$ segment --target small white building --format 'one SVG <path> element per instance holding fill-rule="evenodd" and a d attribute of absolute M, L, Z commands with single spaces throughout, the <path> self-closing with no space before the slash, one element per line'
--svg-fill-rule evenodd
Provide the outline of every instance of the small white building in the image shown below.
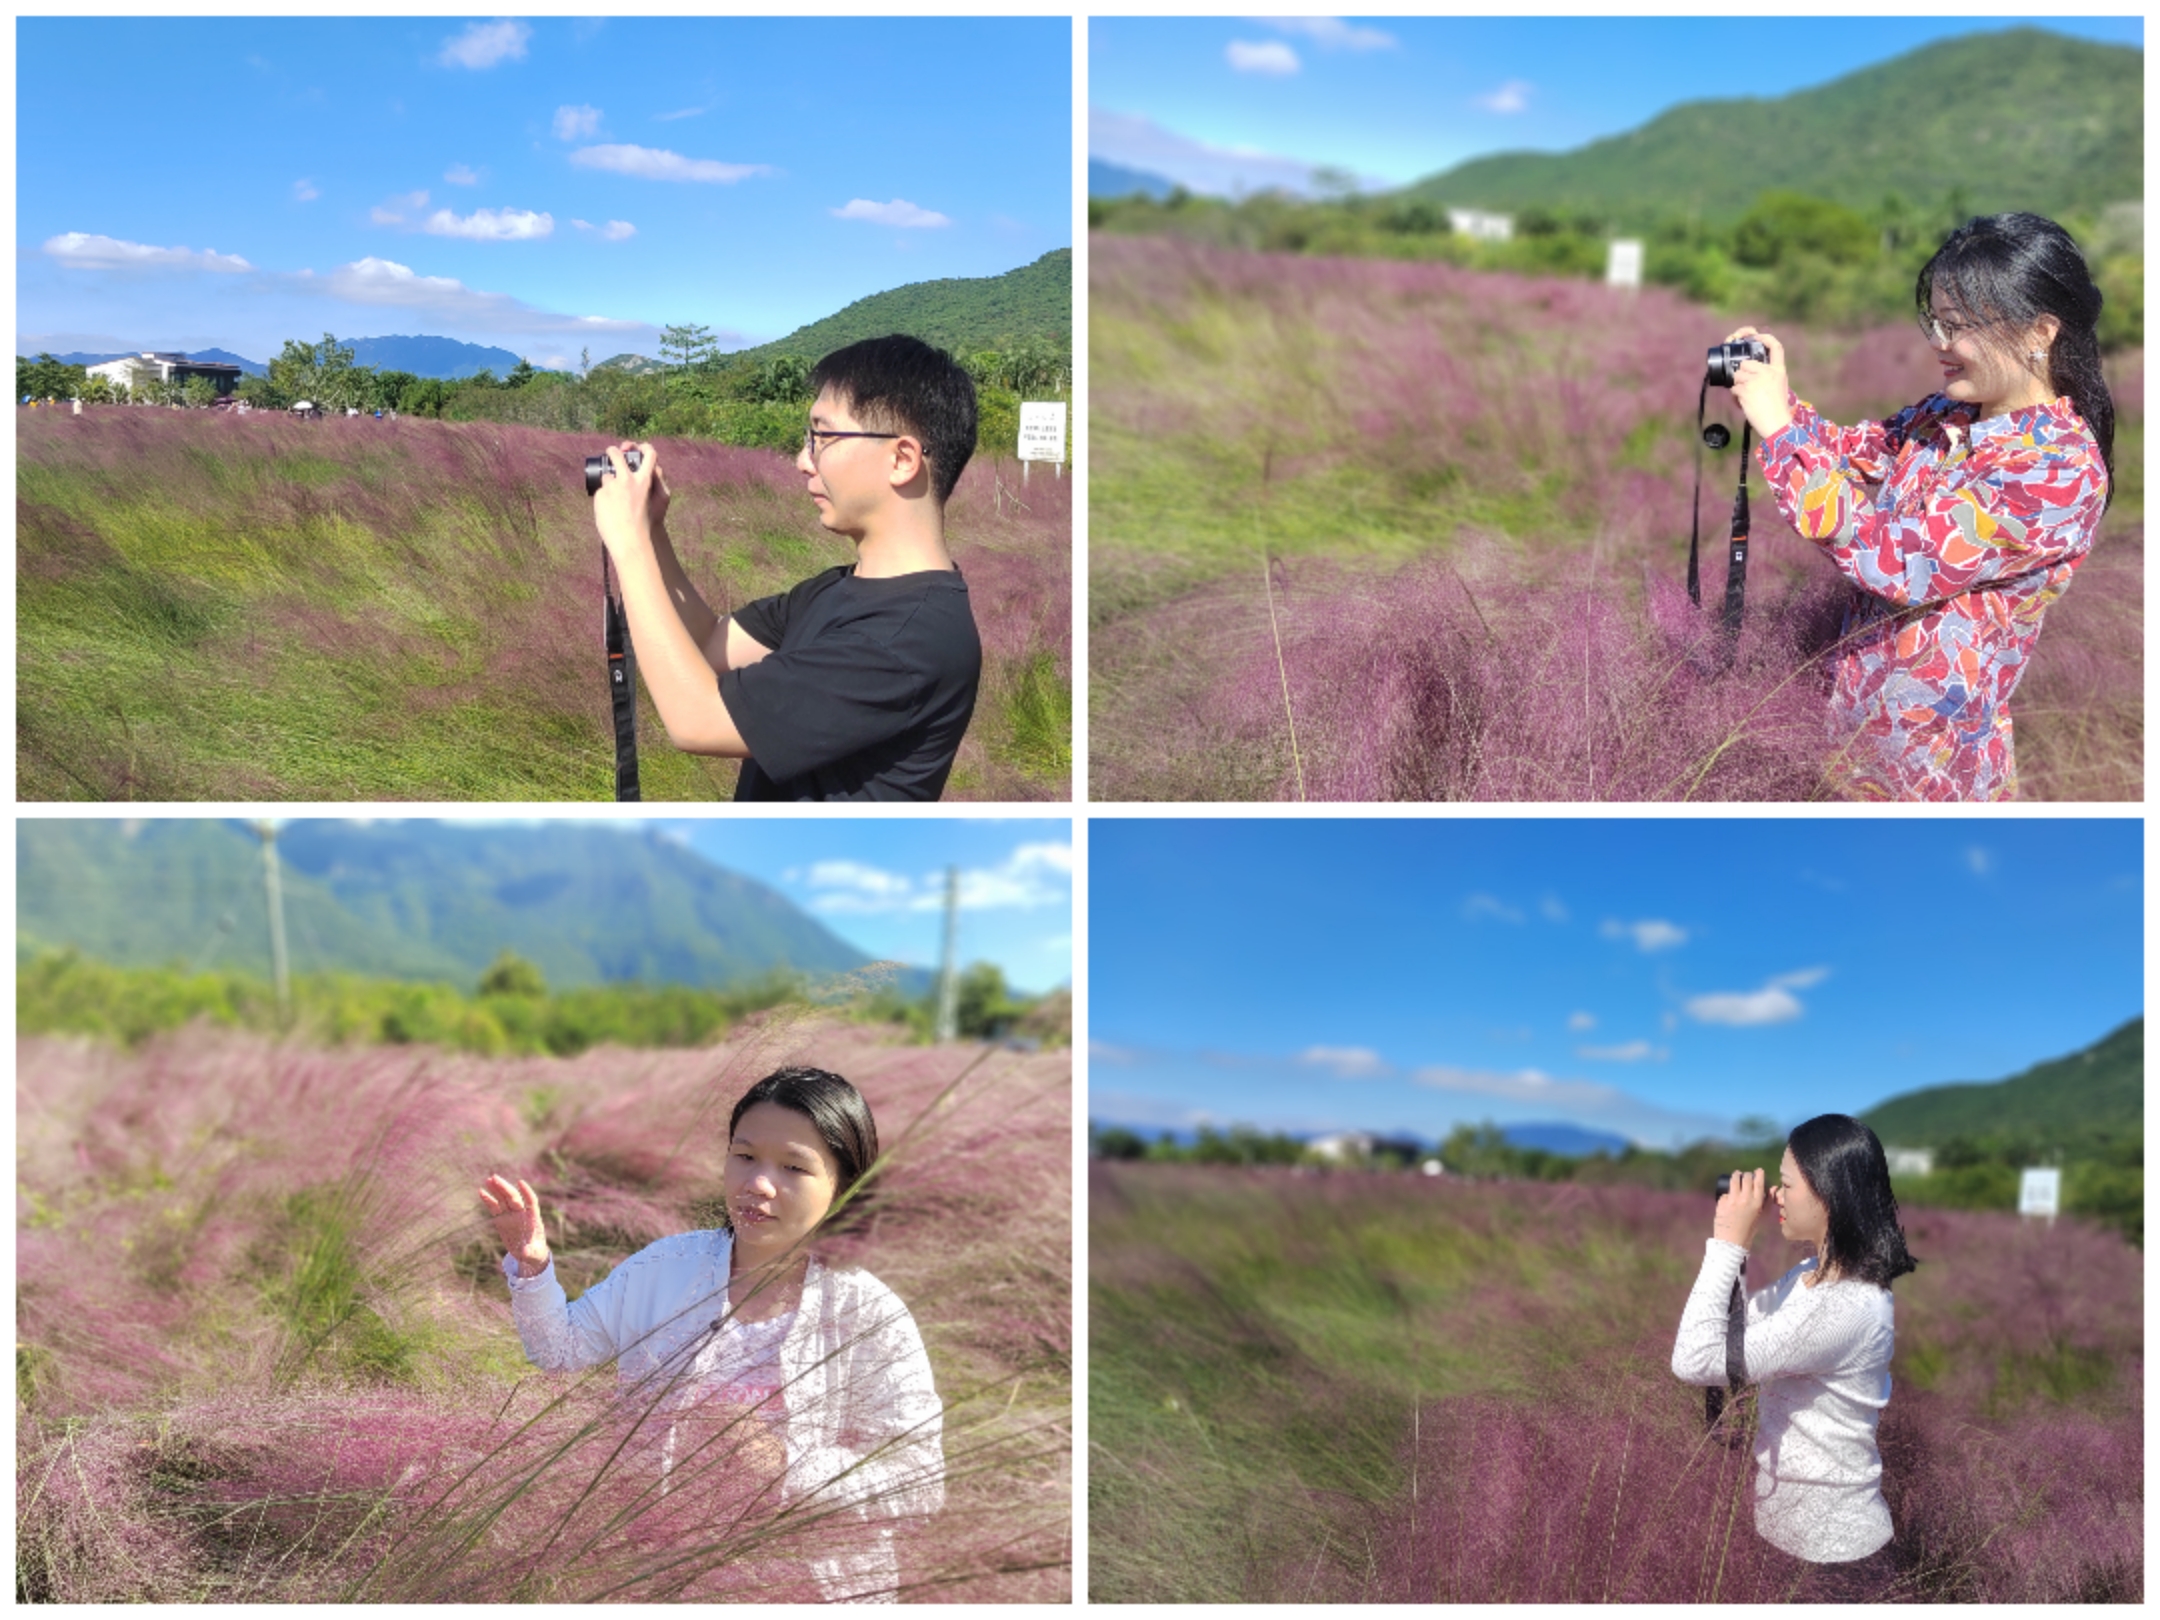
<path fill-rule="evenodd" d="M 231 393 L 244 373 L 239 366 L 224 363 L 192 361 L 183 353 L 143 351 L 138 354 L 86 367 L 87 376 L 104 376 L 116 390 L 132 390 L 139 380 L 165 383 L 184 382 L 189 378 L 200 376 L 212 380 L 220 394 Z"/>
<path fill-rule="evenodd" d="M 1886 1146 L 1884 1150 L 1888 1169 L 1892 1176 L 1905 1175 L 1925 1176 L 1932 1173 L 1933 1150 L 1922 1148 L 1908 1148 Z"/>
<path fill-rule="evenodd" d="M 1308 1151 L 1315 1156 L 1339 1163 L 1360 1161 L 1370 1157 L 1376 1145 L 1376 1138 L 1368 1132 L 1344 1131 L 1316 1137 L 1307 1142 Z"/>
<path fill-rule="evenodd" d="M 1449 208 L 1447 214 L 1451 231 L 1479 240 L 1506 242 L 1512 239 L 1512 216 L 1469 209 Z"/>

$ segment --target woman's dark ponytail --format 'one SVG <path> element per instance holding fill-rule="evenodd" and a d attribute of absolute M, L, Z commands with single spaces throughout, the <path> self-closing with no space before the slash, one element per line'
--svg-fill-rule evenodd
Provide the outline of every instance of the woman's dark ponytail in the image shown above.
<path fill-rule="evenodd" d="M 2097 329 L 2103 299 L 2082 253 L 2066 230 L 2052 221 L 2031 213 L 2007 213 L 1971 219 L 1953 231 L 1919 273 L 1914 294 L 1923 320 L 1931 315 L 1935 288 L 1942 285 L 1965 313 L 1986 320 L 2025 328 L 2045 314 L 2056 316 L 2061 329 L 2049 349 L 2049 388 L 2068 398 L 2097 441 L 2108 476 L 2108 504 L 2114 495 L 2115 408 L 2101 368 Z"/>

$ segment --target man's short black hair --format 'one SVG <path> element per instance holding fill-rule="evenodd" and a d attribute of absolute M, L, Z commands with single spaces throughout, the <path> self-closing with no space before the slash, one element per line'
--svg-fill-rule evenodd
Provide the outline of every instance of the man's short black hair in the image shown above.
<path fill-rule="evenodd" d="M 921 441 L 939 506 L 947 502 L 976 444 L 977 404 L 973 380 L 948 354 L 916 338 L 898 334 L 854 343 L 823 357 L 808 380 L 813 395 L 830 388 L 863 427 L 874 431 L 907 433 Z"/>

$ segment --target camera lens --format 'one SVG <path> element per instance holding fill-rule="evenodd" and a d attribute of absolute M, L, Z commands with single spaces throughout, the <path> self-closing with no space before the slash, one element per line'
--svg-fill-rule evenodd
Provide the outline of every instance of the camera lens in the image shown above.
<path fill-rule="evenodd" d="M 585 487 L 589 497 L 596 495 L 603 479 L 613 474 L 613 466 L 605 454 L 585 458 Z M 623 452 L 626 463 L 633 472 L 642 467 L 642 451 L 632 448 Z"/>
<path fill-rule="evenodd" d="M 1722 1197 L 1726 1195 L 1730 1189 L 1732 1178 L 1730 1174 L 1724 1174 L 1717 1178 L 1715 1189 L 1717 1196 Z"/>

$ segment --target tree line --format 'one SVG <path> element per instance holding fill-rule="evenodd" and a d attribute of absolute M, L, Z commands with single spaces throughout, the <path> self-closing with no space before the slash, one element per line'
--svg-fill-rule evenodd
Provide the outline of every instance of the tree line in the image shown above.
<path fill-rule="evenodd" d="M 505 949 L 471 988 L 349 974 L 302 975 L 291 980 L 288 1012 L 268 981 L 244 972 L 163 967 L 126 968 L 63 949 L 44 951 L 18 967 L 18 1034 L 87 1035 L 132 1046 L 199 1020 L 233 1029 L 294 1033 L 325 1044 L 430 1044 L 483 1056 L 532 1055 L 572 1056 L 604 1043 L 636 1048 L 681 1048 L 708 1045 L 750 1014 L 808 998 L 813 988 L 798 976 L 779 972 L 720 988 L 622 983 L 551 991 L 539 967 Z M 1026 1038 L 1047 1047 L 1070 1044 L 1069 998 L 1016 994 L 997 965 L 981 961 L 959 975 L 956 1024 L 962 1038 L 984 1040 Z M 903 1027 L 914 1039 L 929 1041 L 935 1028 L 936 994 L 911 995 L 888 985 L 833 1010 L 860 1021 Z"/>
<path fill-rule="evenodd" d="M 802 442 L 813 361 L 794 354 L 722 354 L 707 326 L 687 324 L 663 329 L 660 365 L 649 371 L 592 362 L 588 348 L 575 372 L 535 368 L 527 358 L 499 379 L 490 369 L 462 379 L 423 378 L 406 371 L 359 366 L 354 351 L 327 332 L 318 344 L 288 339 L 262 377 L 244 376 L 232 392 L 253 407 L 280 411 L 306 401 L 328 411 L 357 410 L 454 421 L 498 421 L 626 439 L 652 437 L 701 438 L 792 453 Z M 1016 451 L 1021 400 L 1071 400 L 1070 347 L 1032 337 L 955 356 L 978 385 L 978 453 L 1011 455 Z M 199 377 L 170 385 L 140 374 L 132 391 L 47 354 L 16 358 L 16 395 L 100 403 L 212 405 L 219 396 L 214 382 Z"/>
<path fill-rule="evenodd" d="M 1644 241 L 1643 279 L 1717 308 L 1836 325 L 1861 325 L 1909 316 L 1916 274 L 1946 234 L 1978 211 L 1969 193 L 1956 187 L 1929 201 L 1887 192 L 1868 210 L 1791 190 L 1764 191 L 1740 218 L 1720 224 L 1673 212 L 1625 219 L 1619 209 L 1530 207 L 1513 214 L 1509 241 L 1478 240 L 1452 230 L 1445 205 L 1422 195 L 1355 192 L 1352 177 L 1322 172 L 1315 178 L 1324 195 L 1307 200 L 1274 190 L 1231 201 L 1175 190 L 1165 197 L 1089 198 L 1090 229 L 1129 234 L 1169 234 L 1257 251 L 1441 261 L 1476 269 L 1603 279 L 1615 236 Z M 2100 329 L 2102 347 L 2113 351 L 2142 345 L 2143 257 L 2141 215 L 2113 210 L 2061 219 L 2086 252 L 2105 299 Z"/>

